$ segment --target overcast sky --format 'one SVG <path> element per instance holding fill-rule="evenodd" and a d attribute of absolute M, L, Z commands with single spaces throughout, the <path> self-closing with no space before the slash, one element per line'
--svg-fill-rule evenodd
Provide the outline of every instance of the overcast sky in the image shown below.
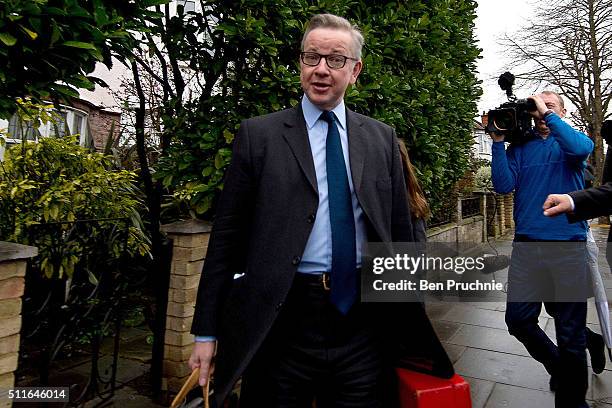
<path fill-rule="evenodd" d="M 478 0 L 478 4 L 475 36 L 478 41 L 478 46 L 482 49 L 481 58 L 477 63 L 478 71 L 478 77 L 482 82 L 483 94 L 478 104 L 479 112 L 491 109 L 506 101 L 505 93 L 497 86 L 497 76 L 506 70 L 507 62 L 503 56 L 503 51 L 497 44 L 497 39 L 506 32 L 510 33 L 524 25 L 532 10 L 534 0 Z M 112 88 L 116 88 L 119 84 L 119 78 L 127 69 L 118 62 L 111 73 L 101 64 L 98 65 L 95 73 L 107 81 Z M 108 91 L 98 88 L 93 92 L 81 91 L 82 97 L 92 102 L 110 107 L 114 104 L 113 98 Z M 519 89 L 518 96 L 525 97 L 522 93 Z"/>
<path fill-rule="evenodd" d="M 507 100 L 505 92 L 501 90 L 497 84 L 497 78 L 499 74 L 507 70 L 508 60 L 504 58 L 503 50 L 497 45 L 497 39 L 507 33 L 511 33 L 524 26 L 531 14 L 534 0 L 514 0 L 510 1 L 496 0 L 478 0 L 475 36 L 478 41 L 478 46 L 482 49 L 481 58 L 478 62 L 478 78 L 482 81 L 483 94 L 478 104 L 479 112 L 491 109 Z M 525 97 L 529 95 L 521 95 L 526 90 L 517 90 L 518 97 Z"/>

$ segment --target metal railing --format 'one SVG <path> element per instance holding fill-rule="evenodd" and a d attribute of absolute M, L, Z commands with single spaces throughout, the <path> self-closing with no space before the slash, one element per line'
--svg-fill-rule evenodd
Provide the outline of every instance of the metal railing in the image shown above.
<path fill-rule="evenodd" d="M 476 196 L 473 197 L 460 198 L 461 218 L 463 219 L 479 215 L 482 215 L 481 196 Z"/>
<path fill-rule="evenodd" d="M 77 356 L 88 357 L 90 362 L 89 373 L 79 381 L 71 381 L 70 400 L 65 406 L 78 406 L 94 398 L 102 404 L 108 401 L 115 394 L 120 334 L 125 296 L 134 278 L 125 272 L 129 231 L 129 219 L 109 219 L 83 220 L 32 225 L 29 230 L 29 245 L 39 246 L 39 256 L 31 261 L 27 269 L 23 311 L 23 321 L 18 379 L 23 378 L 21 374 L 37 372 L 38 379 L 26 385 L 48 386 L 57 370 L 59 361 L 64 364 Z M 45 277 L 43 270 L 50 271 L 41 264 L 53 263 L 57 267 L 68 265 L 66 259 L 76 262 L 70 266 L 70 276 L 64 266 L 62 276 L 55 273 Z M 112 338 L 111 355 L 102 362 L 100 349 L 103 339 Z"/>

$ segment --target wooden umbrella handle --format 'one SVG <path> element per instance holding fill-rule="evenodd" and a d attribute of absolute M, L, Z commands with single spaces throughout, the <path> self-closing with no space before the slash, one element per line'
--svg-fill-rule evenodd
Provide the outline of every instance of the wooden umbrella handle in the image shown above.
<path fill-rule="evenodd" d="M 190 390 L 194 388 L 198 383 L 200 370 L 197 368 L 192 371 L 192 372 L 181 388 L 179 392 L 175 397 L 172 402 L 170 408 L 178 408 L 179 406 L 185 399 Z M 209 408 L 209 404 L 208 397 L 209 393 L 210 375 L 210 369 L 209 373 L 209 377 L 206 385 L 202 388 L 204 404 L 204 408 Z"/>

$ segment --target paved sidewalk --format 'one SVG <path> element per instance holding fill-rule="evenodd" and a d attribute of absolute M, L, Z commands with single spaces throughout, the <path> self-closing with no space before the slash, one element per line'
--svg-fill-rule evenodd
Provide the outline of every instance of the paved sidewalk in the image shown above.
<path fill-rule="evenodd" d="M 530 357 L 522 344 L 508 333 L 504 320 L 505 302 L 463 302 L 459 303 L 434 303 L 427 306 L 428 313 L 438 334 L 455 365 L 456 371 L 470 382 L 474 408 L 486 407 L 523 408 L 541 408 L 554 407 L 554 395 L 549 390 L 549 377 L 542 365 Z M 595 375 L 590 370 L 589 387 L 587 395 L 591 407 L 605 407 L 612 408 L 612 364 L 609 360 L 603 374 Z M 609 299 L 612 299 L 612 277 L 608 268 L 604 270 L 602 266 L 606 266 L 603 248 L 600 252 L 600 267 L 605 286 L 608 290 Z M 501 254 L 510 255 L 512 234 L 495 241 L 490 244 Z M 540 325 L 554 341 L 554 321 L 544 310 L 540 318 Z M 600 333 L 599 323 L 594 305 L 591 300 L 588 311 L 587 324 L 594 331 Z M 605 242 L 607 235 L 607 226 L 592 226 L 597 243 Z M 496 281 L 505 283 L 507 279 L 507 269 L 495 273 Z"/>

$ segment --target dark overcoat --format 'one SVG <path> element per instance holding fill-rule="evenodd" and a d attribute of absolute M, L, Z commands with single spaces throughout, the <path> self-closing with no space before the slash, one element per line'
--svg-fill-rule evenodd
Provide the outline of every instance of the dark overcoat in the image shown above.
<path fill-rule="evenodd" d="M 216 336 L 218 341 L 215 372 L 216 403 L 222 401 L 262 343 L 283 306 L 313 226 L 319 198 L 314 164 L 301 106 L 243 121 L 235 139 L 232 160 L 227 172 L 223 191 L 219 200 L 198 293 L 192 333 L 201 336 Z M 356 195 L 366 218 L 368 240 L 382 242 L 414 242 L 414 233 L 406 197 L 406 189 L 394 130 L 381 122 L 347 110 L 347 126 L 351 174 Z M 385 338 L 397 339 L 397 350 L 414 351 L 426 361 L 425 365 L 444 376 L 452 375 L 452 368 L 420 304 L 405 304 L 391 303 L 372 305 L 380 315 L 379 325 L 389 331 Z M 408 353 L 398 357 L 398 365 L 410 365 Z M 236 274 L 245 274 L 235 280 Z"/>

